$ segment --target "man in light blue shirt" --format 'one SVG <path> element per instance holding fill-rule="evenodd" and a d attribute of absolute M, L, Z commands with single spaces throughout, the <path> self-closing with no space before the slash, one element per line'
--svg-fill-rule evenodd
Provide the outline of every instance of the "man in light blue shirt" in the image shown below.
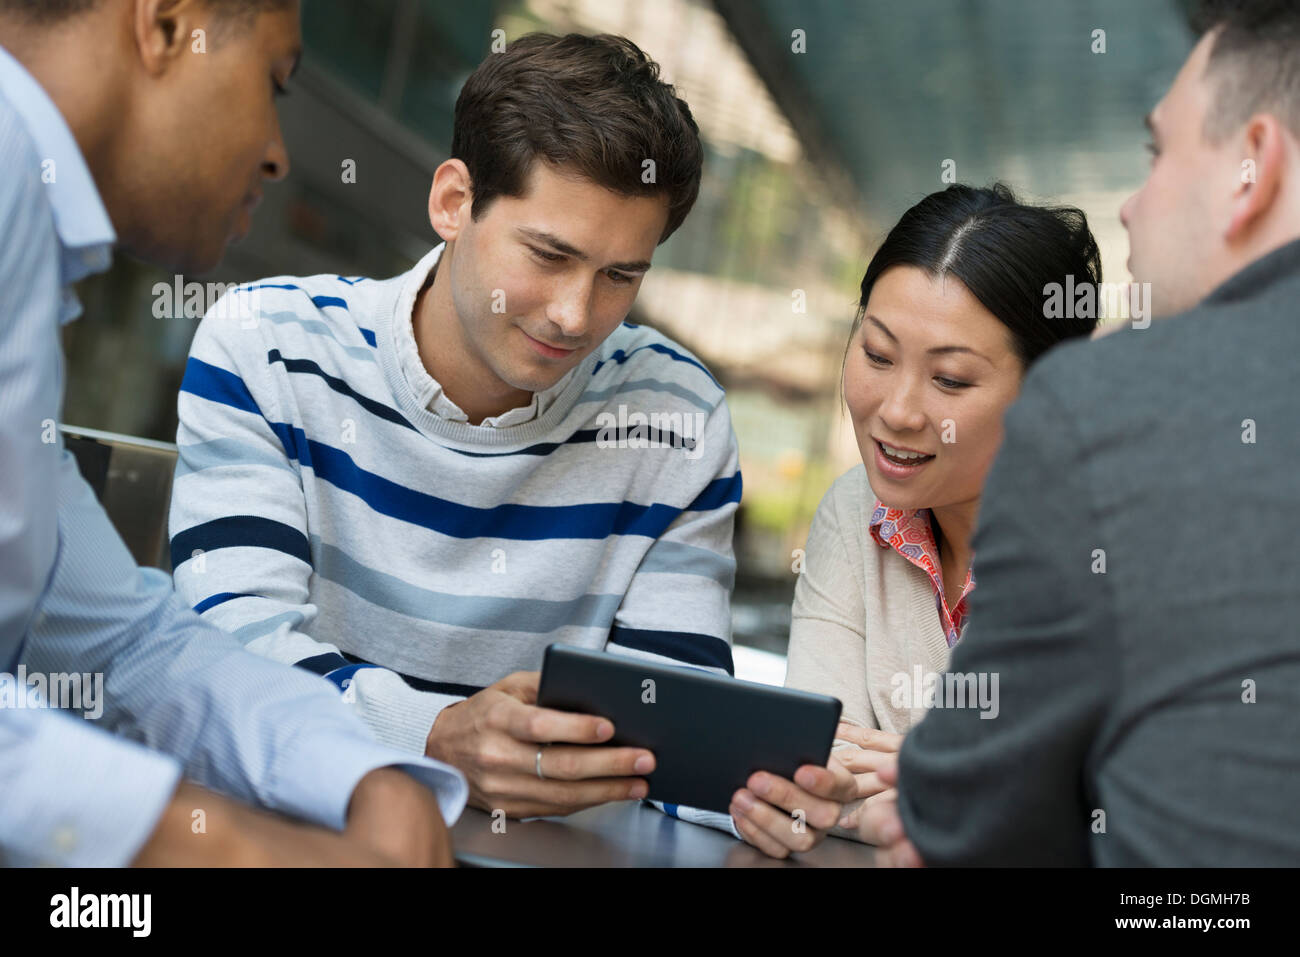
<path fill-rule="evenodd" d="M 272 98 L 295 68 L 300 51 L 297 0 L 0 0 L 0 508 L 0 858 L 11 864 L 235 864 L 450 863 L 446 824 L 458 817 L 468 794 L 463 777 L 447 765 L 377 745 L 326 680 L 249 654 L 233 638 L 206 625 L 174 597 L 167 575 L 136 566 L 56 433 L 64 388 L 59 328 L 81 312 L 70 285 L 109 266 L 114 245 L 169 268 L 199 272 L 216 265 L 229 241 L 245 233 L 263 182 L 284 177 L 288 164 Z M 20 667 L 28 674 L 103 674 L 102 727 L 49 707 L 60 703 L 14 681 Z M 206 787 L 310 823 L 305 827 L 248 808 Z"/>

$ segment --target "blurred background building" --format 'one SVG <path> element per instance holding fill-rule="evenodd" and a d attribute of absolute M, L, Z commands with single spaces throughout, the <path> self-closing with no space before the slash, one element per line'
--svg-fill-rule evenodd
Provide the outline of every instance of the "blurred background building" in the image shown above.
<path fill-rule="evenodd" d="M 305 0 L 303 13 L 306 58 L 280 113 L 293 165 L 287 181 L 269 188 L 251 234 L 206 281 L 242 281 L 282 274 L 392 275 L 406 270 L 437 241 L 426 216 L 431 173 L 448 154 L 455 98 L 464 79 L 498 41 L 536 30 L 623 33 L 652 56 L 694 111 L 707 152 L 699 202 L 682 228 L 660 249 L 631 318 L 660 328 L 701 356 L 725 386 L 740 444 L 745 485 L 737 542 L 739 570 L 733 625 L 737 643 L 784 654 L 794 581 L 792 552 L 803 545 L 812 513 L 833 479 L 859 459 L 839 394 L 839 372 L 861 275 L 877 241 L 907 207 L 944 184 L 945 167 L 966 184 L 1006 181 L 1027 199 L 1077 204 L 1089 214 L 1109 281 L 1129 282 L 1119 206 L 1146 176 L 1143 117 L 1164 93 L 1192 43 L 1182 0 L 748 0 Z M 175 397 L 198 318 L 157 318 L 153 286 L 175 278 L 121 257 L 112 271 L 83 284 L 86 315 L 65 331 L 70 381 L 64 419 L 71 424 L 169 441 L 176 435 Z M 355 161 L 355 183 L 341 175 L 347 160 Z"/>

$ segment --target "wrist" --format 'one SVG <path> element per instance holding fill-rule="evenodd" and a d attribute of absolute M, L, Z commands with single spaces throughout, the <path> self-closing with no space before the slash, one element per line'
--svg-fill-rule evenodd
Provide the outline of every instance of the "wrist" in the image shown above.
<path fill-rule="evenodd" d="M 441 709 L 437 715 L 426 737 L 425 756 L 445 763 L 449 763 L 441 750 L 441 735 L 439 725 L 441 721 L 444 729 L 447 723 L 442 720 L 445 714 L 464 701 L 456 701 Z"/>
<path fill-rule="evenodd" d="M 161 866 L 254 867 L 267 865 L 261 842 L 250 836 L 250 831 L 264 823 L 263 816 L 213 792 L 183 780 L 158 819 L 153 833 L 134 861 L 133 866 Z"/>
<path fill-rule="evenodd" d="M 436 796 L 415 778 L 393 766 L 376 770 L 365 776 L 355 790 L 344 831 L 345 838 L 392 862 L 415 866 L 421 866 L 433 862 L 440 844 L 447 844 L 446 830 Z"/>
<path fill-rule="evenodd" d="M 395 767 L 380 767 L 365 774 L 354 788 L 347 811 L 345 822 L 345 828 L 351 825 L 359 818 L 369 813 L 376 808 L 381 809 L 416 782 L 407 775 Z"/>

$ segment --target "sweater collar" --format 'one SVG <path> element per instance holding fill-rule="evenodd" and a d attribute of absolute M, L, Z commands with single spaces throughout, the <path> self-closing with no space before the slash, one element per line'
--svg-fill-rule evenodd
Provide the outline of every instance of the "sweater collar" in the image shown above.
<path fill-rule="evenodd" d="M 413 330 L 414 306 L 419 293 L 432 278 L 445 247 L 444 243 L 434 248 L 405 276 L 399 302 L 399 309 L 393 316 L 393 342 L 399 366 L 419 405 L 441 418 L 453 422 L 468 423 L 468 416 L 445 392 L 442 386 L 430 373 L 420 357 Z M 480 426 L 488 428 L 506 428 L 531 422 L 543 416 L 569 383 L 576 369 L 568 373 L 548 389 L 533 394 L 527 404 L 481 420 Z"/>
<path fill-rule="evenodd" d="M 468 447 L 483 446 L 507 447 L 541 440 L 569 414 L 591 381 L 592 373 L 604 354 L 613 347 L 608 340 L 590 354 L 558 384 L 557 393 L 546 402 L 539 400 L 539 413 L 527 421 L 507 427 L 487 428 L 449 419 L 431 411 L 421 399 L 412 380 L 418 378 L 415 368 L 400 358 L 399 338 L 404 325 L 409 331 L 416 298 L 443 252 L 440 245 L 429 252 L 411 270 L 385 281 L 381 297 L 376 305 L 375 330 L 380 362 L 385 378 L 403 414 L 417 429 L 446 441 Z M 428 375 L 420 361 L 417 366 Z"/>

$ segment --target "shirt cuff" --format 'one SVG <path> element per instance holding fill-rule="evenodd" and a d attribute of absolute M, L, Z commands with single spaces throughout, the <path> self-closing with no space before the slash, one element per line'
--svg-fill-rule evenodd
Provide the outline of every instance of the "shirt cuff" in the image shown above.
<path fill-rule="evenodd" d="M 303 738 L 278 773 L 273 806 L 296 816 L 339 831 L 345 827 L 347 810 L 356 787 L 365 775 L 380 768 L 397 766 L 434 792 L 447 827 L 453 826 L 468 800 L 468 786 L 463 775 L 450 765 L 379 744 L 369 738 L 333 728 L 327 733 L 315 733 L 310 740 Z"/>
<path fill-rule="evenodd" d="M 655 801 L 647 801 L 653 806 L 669 816 L 692 823 L 698 824 L 726 832 L 739 840 L 743 840 L 730 814 L 705 810 L 687 806 Z"/>
<path fill-rule="evenodd" d="M 12 767 L 2 754 L 0 762 L 9 771 L 0 801 L 0 842 L 7 864 L 33 866 L 116 867 L 129 865 L 152 835 L 180 780 L 181 766 L 174 759 L 86 725 L 83 720 L 47 711 L 20 716 L 31 721 L 34 733 L 10 751 L 9 757 L 18 756 L 19 767 Z"/>
<path fill-rule="evenodd" d="M 346 681 L 343 698 L 367 726 L 377 742 L 417 756 L 425 756 L 428 736 L 442 709 L 465 698 L 446 694 L 419 691 L 409 686 L 401 676 L 389 669 L 367 665 L 336 680 L 335 675 L 343 674 L 348 669 L 339 669 L 326 676 L 342 687 Z"/>

